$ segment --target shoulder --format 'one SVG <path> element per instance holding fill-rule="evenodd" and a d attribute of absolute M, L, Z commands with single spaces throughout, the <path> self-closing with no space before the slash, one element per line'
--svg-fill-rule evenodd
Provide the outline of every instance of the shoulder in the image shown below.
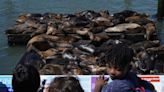
<path fill-rule="evenodd" d="M 131 92 L 131 87 L 128 82 L 127 80 L 113 80 L 112 82 L 108 84 L 103 87 L 102 92 Z"/>
<path fill-rule="evenodd" d="M 151 90 L 155 90 L 155 89 L 152 83 L 149 82 L 144 80 L 141 80 L 140 83 L 140 85 L 144 87 L 146 89 Z"/>

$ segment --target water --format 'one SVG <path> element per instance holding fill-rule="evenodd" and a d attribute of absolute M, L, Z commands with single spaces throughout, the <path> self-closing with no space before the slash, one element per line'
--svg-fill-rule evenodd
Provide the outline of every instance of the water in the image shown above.
<path fill-rule="evenodd" d="M 152 20 L 153 18 L 154 20 L 153 15 L 155 15 L 157 11 L 157 0 L 0 0 L 0 33 L 1 31 L 0 38 L 0 74 L 11 74 L 12 72 L 12 70 L 17 62 L 18 62 L 25 50 L 25 46 L 15 46 L 9 47 L 7 43 L 7 39 L 4 33 L 5 30 L 14 25 L 15 21 L 20 14 L 25 13 L 44 13 L 48 12 L 63 13 L 73 13 L 84 10 L 93 10 L 97 11 L 104 10 L 108 10 L 112 13 L 121 11 L 127 9 L 129 9 L 137 11 L 142 13 L 144 12 L 149 14 L 152 15 Z M 164 43 L 164 24 L 161 20 L 161 22 L 158 21 L 157 24 L 158 34 L 162 44 Z"/>

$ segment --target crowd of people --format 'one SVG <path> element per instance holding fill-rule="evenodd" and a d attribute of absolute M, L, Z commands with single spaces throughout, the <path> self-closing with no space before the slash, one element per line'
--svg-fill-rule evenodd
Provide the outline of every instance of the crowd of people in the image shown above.
<path fill-rule="evenodd" d="M 105 78 L 104 75 L 100 75 L 97 79 L 95 83 L 94 92 L 156 92 L 155 88 L 154 87 L 150 82 L 143 80 L 140 78 L 134 73 L 130 71 L 131 66 L 131 62 L 134 54 L 132 49 L 125 45 L 121 44 L 118 44 L 113 46 L 113 48 L 108 51 L 106 51 L 106 53 L 104 57 L 102 57 L 102 60 L 107 63 L 106 68 L 107 66 L 107 72 L 112 80 L 111 82 L 107 82 L 109 78 Z M 48 88 L 40 87 L 40 81 L 41 83 L 40 74 L 52 74 L 51 71 L 55 69 L 60 70 L 60 66 L 55 66 L 49 65 L 45 66 L 44 70 L 40 71 L 38 71 L 36 67 L 29 63 L 20 63 L 18 64 L 17 64 L 13 72 L 12 83 L 13 91 L 16 92 L 84 92 L 84 90 L 82 87 L 78 78 L 68 75 L 67 75 L 60 77 L 55 77 L 51 82 Z M 55 73 L 58 75 L 62 74 L 62 70 Z"/>

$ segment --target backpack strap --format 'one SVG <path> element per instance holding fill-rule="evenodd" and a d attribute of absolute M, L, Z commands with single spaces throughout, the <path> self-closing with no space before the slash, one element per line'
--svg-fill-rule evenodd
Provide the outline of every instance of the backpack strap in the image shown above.
<path fill-rule="evenodd" d="M 154 86 L 150 83 L 148 81 L 142 80 L 140 78 L 139 83 L 139 85 L 135 85 L 131 80 L 132 83 L 130 83 L 134 85 L 132 89 L 134 92 L 156 92 Z"/>
<path fill-rule="evenodd" d="M 144 87 L 135 87 L 137 88 L 132 88 L 132 91 L 137 92 L 146 92 Z"/>

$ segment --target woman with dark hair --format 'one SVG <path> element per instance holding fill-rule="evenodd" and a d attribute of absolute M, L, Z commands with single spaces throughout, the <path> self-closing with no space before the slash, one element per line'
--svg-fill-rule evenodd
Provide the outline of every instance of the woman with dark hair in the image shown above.
<path fill-rule="evenodd" d="M 27 64 L 18 64 L 14 70 L 12 80 L 12 85 L 14 92 L 37 92 L 40 85 L 40 76 L 38 71 L 34 66 Z"/>
<path fill-rule="evenodd" d="M 49 92 L 84 92 L 83 88 L 82 88 L 78 79 L 74 77 L 66 76 L 64 77 L 58 77 L 54 78 L 54 79 L 51 83 L 49 87 Z"/>

